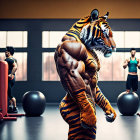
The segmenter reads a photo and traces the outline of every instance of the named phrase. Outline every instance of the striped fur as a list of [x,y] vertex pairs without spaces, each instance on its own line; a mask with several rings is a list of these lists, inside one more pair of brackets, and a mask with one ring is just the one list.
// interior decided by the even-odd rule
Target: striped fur
[[63,99],[61,102],[60,107],[60,111],[63,118],[69,125],[69,127],[68,140],[94,140],[96,136],[96,126],[95,126],[91,129],[86,129],[81,126],[80,107],[79,109],[79,107],[74,101],[68,93]]
[[[109,114],[114,113],[114,120],[116,116],[116,114],[114,110],[111,106],[109,102],[96,84],[97,78],[96,74],[95,72],[92,78],[92,84],[95,83],[94,87],[96,87],[96,93],[92,96],[94,96],[94,98],[90,95],[88,95],[86,90],[84,86],[81,86],[81,89],[76,90],[78,91],[72,91],[75,89],[68,90],[67,86],[62,82],[66,80],[61,79],[62,84],[63,84],[65,89],[65,90],[69,92],[63,99],[60,104],[60,112],[63,118],[69,125],[69,127],[68,140],[95,140],[96,138],[96,109],[95,104],[96,104],[102,108],[105,113]],[[103,42],[102,35],[107,35],[109,29],[110,31],[111,29],[106,21],[103,16],[100,18],[95,22],[94,23],[90,21],[90,16],[88,16],[76,22],[66,34],[67,37],[74,37],[76,40],[81,42],[86,46],[87,50],[88,57],[85,63],[88,69],[92,68],[91,69],[96,72],[99,71],[100,67],[100,63],[98,58],[94,50],[88,48],[88,45],[90,46],[93,43],[100,43],[101,46]],[[96,50],[100,50],[100,46],[96,44],[93,45],[98,46],[98,49],[96,47]],[[83,40],[82,42],[81,36],[81,32],[83,32]],[[106,50],[106,47],[101,47],[102,51]],[[68,86],[70,81],[67,82]],[[88,44],[90,40],[90,44]],[[78,88],[80,88],[79,85]],[[85,33],[84,31],[85,28]]]
[[70,29],[66,34],[67,36],[74,37],[77,41],[81,41],[81,37],[80,36],[82,35],[80,35],[84,27],[87,26],[88,28],[87,33],[86,37],[87,36],[88,39],[90,35],[93,38],[101,38],[102,36],[103,31],[102,27],[105,27],[103,28],[111,30],[110,26],[109,26],[107,21],[103,18],[105,17],[100,17],[96,22],[92,23],[91,22],[90,16],[86,16],[88,17],[85,17],[81,19],[75,23],[73,25]]
[[[60,104],[60,112],[63,118],[69,125],[69,127],[68,140],[95,140],[96,138],[96,124],[90,129],[83,128],[81,124],[80,107],[78,105],[68,93],[63,99]],[[108,101],[101,91],[97,85],[96,89],[96,91],[95,102],[90,96],[89,98],[87,93],[87,98],[92,105],[93,109],[94,108],[96,114],[96,112],[95,103],[101,107],[105,112],[107,108],[105,107],[109,105],[110,108],[112,109]]]
[[73,37],[78,41],[80,41],[80,35],[82,28],[90,22],[90,16],[83,18],[76,22],[70,29],[66,34],[68,36]]

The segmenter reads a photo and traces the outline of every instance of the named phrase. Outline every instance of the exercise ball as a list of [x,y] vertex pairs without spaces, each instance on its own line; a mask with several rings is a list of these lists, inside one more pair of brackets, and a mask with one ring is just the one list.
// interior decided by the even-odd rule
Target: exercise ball
[[117,101],[117,105],[119,110],[121,114],[126,116],[130,116],[134,115],[137,111],[139,107],[139,99],[138,95],[134,92],[128,92],[130,93],[123,92],[118,96]]
[[22,102],[23,109],[25,112],[27,116],[39,116],[44,112],[46,105],[46,100],[44,95],[42,95],[44,94],[38,91],[29,91],[27,92],[23,95]]

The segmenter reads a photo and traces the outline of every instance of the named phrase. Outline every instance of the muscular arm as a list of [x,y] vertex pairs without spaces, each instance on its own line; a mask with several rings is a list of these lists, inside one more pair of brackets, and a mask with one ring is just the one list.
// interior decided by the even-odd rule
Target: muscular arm
[[[82,60],[85,64],[86,69],[89,68],[96,72],[97,68],[97,67],[94,61],[89,58],[93,58],[86,50],[84,46],[80,43],[74,42],[65,42],[64,44],[63,42],[62,49],[63,51],[60,50],[62,58],[63,59],[60,59],[64,61],[62,65],[65,66],[66,66],[69,72],[67,76],[69,77],[63,77],[69,82],[64,82],[64,87],[67,87],[69,92],[74,99],[77,103],[81,109],[81,111],[86,110],[90,112],[92,112],[93,115],[91,115],[87,114],[92,117],[93,117],[94,114],[94,110],[91,105],[87,98],[85,90],[85,84],[79,72],[78,66],[77,68],[74,60],[78,61]],[[92,90],[95,90],[93,94],[96,95],[95,98],[96,103],[108,114],[114,113],[114,117],[116,117],[116,114],[114,110],[111,106],[109,102],[104,96],[101,92],[99,92],[97,93],[95,89],[97,80],[96,78],[93,78],[91,86]],[[64,65],[64,63],[68,63],[66,64]],[[87,115],[86,112],[85,114]],[[59,62],[60,64],[60,61]]]
[[124,62],[123,66],[124,70],[128,65],[128,60],[127,58]]
[[101,108],[102,108],[102,109],[106,114],[110,114],[113,113],[114,115],[114,120],[116,117],[116,113],[114,109],[113,109],[111,105],[107,99],[103,94],[97,85],[96,90],[95,101],[97,105]]
[[13,68],[11,74],[8,75],[9,79],[11,79],[11,81],[14,77],[14,75],[17,70],[17,63],[15,62],[11,65],[13,65]]
[[92,52],[95,58],[93,58],[93,57],[90,53],[86,48],[85,45],[79,42],[75,41],[65,41],[62,45],[59,53],[61,54],[63,50],[64,49],[68,54],[74,58],[79,61],[83,61],[85,64],[87,69],[87,66],[90,70],[91,68],[93,72],[94,70],[94,72],[99,70],[100,68],[100,63],[98,58],[95,52]]
[[15,61],[13,64],[13,68],[11,74],[14,75],[17,70],[17,63]]
[[140,59],[137,60],[138,62],[137,66],[140,70]]

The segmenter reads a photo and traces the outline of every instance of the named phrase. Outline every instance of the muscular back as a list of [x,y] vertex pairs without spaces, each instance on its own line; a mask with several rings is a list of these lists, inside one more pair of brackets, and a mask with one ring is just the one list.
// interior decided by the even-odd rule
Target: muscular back
[[[96,73],[98,68],[98,65],[95,58],[90,54],[84,45],[80,42],[73,40],[72,41],[68,39],[59,44],[56,50],[55,56],[55,60],[57,68],[58,73],[60,77],[62,83],[64,87],[67,87],[66,84],[65,78],[66,80],[68,75],[74,77],[77,81],[76,77],[81,77],[83,82],[83,87],[86,88],[88,87],[88,84],[92,83],[92,85],[96,86],[97,82],[97,77]],[[91,82],[94,81],[94,83]],[[64,89],[68,90],[66,88]]]

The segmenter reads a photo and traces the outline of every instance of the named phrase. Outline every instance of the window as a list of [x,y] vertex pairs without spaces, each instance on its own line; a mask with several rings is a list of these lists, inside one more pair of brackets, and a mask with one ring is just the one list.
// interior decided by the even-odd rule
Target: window
[[[54,52],[53,52],[46,52],[42,53],[42,80],[45,81],[59,81],[59,77],[57,73],[55,64],[54,59]],[[59,43],[61,42],[62,38],[66,33],[66,31],[43,31],[42,34],[42,47],[45,48],[49,48],[50,50],[51,51],[51,48],[56,48]]]
[[[26,81],[27,79],[27,53],[15,53],[13,57],[16,59],[17,59],[18,68],[16,72],[16,81]],[[5,53],[0,53],[0,60],[4,61],[5,59]]]
[[140,48],[140,32],[138,31],[127,31],[123,32],[125,33],[125,46],[123,47],[128,48]]
[[112,77],[113,79],[112,74],[112,56],[111,56],[108,58],[104,57],[103,54],[99,54],[101,55],[98,55],[100,62],[101,67],[98,75],[99,79],[99,81],[112,81]]
[[125,79],[124,74],[125,72],[123,68],[124,58],[124,54],[125,56],[124,52],[116,52],[114,53],[113,54],[113,67],[112,65],[113,69],[113,81],[124,81]]
[[[124,71],[123,66],[124,60],[128,57],[130,57],[130,52],[117,52],[113,53],[111,57],[107,58],[104,57],[103,54],[97,52],[101,64],[101,68],[98,75],[99,79],[99,81],[124,81],[127,79],[128,69],[127,67]],[[43,39],[42,40],[42,46],[43,48],[47,48],[51,49],[49,51],[51,52],[43,52],[42,57],[42,80],[46,81],[51,80],[51,81],[55,81],[59,80],[59,78],[55,67],[54,56],[54,52],[52,52],[52,48],[56,48],[59,43],[60,43],[63,36],[65,35],[67,31],[43,31],[42,34]],[[113,31],[113,37],[115,41],[117,48],[140,48],[140,31]],[[137,53],[136,57],[140,59],[140,52],[137,52]],[[138,70],[139,79],[140,81],[140,70]]]
[[124,31],[113,31],[113,38],[116,44],[116,47],[119,48],[124,48]]
[[4,31],[0,31],[0,48],[5,48],[7,43],[6,42],[6,33],[8,33]]
[[61,42],[62,38],[66,33],[66,31],[45,31],[42,33],[43,39],[43,48],[56,48],[59,43]]
[[113,31],[113,37],[116,44],[117,48],[140,48],[140,31]]
[[15,48],[18,47],[27,47],[27,31],[0,31],[0,48],[5,48],[7,46],[14,46]]
[[44,81],[58,81],[59,79],[59,77],[56,70],[56,67],[54,59],[54,52],[52,53],[43,53],[42,56],[43,65],[42,66],[42,74],[43,72],[42,79]]
[[16,80],[19,81],[27,81],[27,53],[15,53],[14,56],[15,59],[17,59],[18,67],[18,69],[16,73]]
[[5,57],[5,53],[1,53],[0,51],[0,61],[4,61]]
[[[16,51],[13,57],[17,59],[18,65],[18,69],[16,73],[16,81],[26,81],[27,79],[27,51],[23,52],[25,51],[19,52],[22,50],[20,48],[20,51],[18,51],[20,47],[21,48],[27,48],[27,31],[0,31],[0,49],[6,48],[6,46],[12,46],[17,49],[16,50]],[[0,52],[0,60],[4,60],[5,58],[5,54],[4,52]]]

